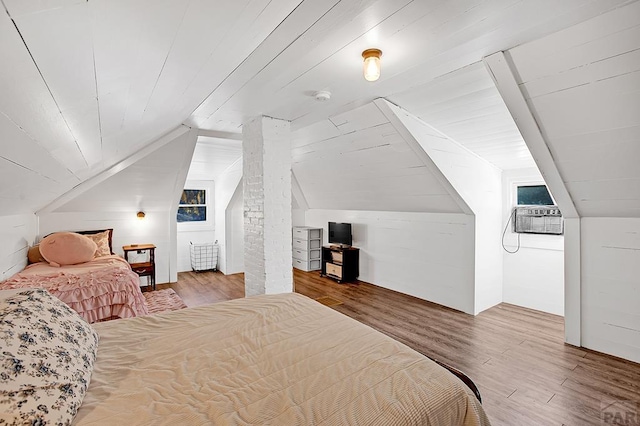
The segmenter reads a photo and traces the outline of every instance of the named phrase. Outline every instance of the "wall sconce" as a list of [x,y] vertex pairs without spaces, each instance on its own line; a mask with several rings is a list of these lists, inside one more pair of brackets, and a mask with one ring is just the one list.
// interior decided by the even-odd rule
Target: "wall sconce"
[[139,220],[143,220],[145,217],[145,213],[142,211],[138,211],[136,215]]
[[382,53],[382,51],[378,49],[368,49],[362,52],[362,56],[364,59],[364,65],[363,69],[364,73],[364,78],[368,81],[376,81],[380,76],[380,71],[381,67],[380,60]]

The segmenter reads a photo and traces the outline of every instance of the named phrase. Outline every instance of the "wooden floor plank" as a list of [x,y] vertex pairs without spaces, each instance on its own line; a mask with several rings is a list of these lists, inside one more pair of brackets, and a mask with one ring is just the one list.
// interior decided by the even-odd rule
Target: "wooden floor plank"
[[[392,337],[417,351],[440,360],[464,371],[476,382],[483,396],[483,405],[494,425],[600,425],[601,406],[617,399],[628,400],[619,404],[640,407],[640,364],[564,344],[564,325],[562,317],[503,303],[474,317],[436,304],[366,283],[340,284],[317,273],[294,270],[295,291],[314,299],[327,296],[342,302],[332,308]],[[240,274],[226,276],[219,272],[181,272],[177,283],[160,285],[159,288],[173,288],[190,307],[244,297],[244,276]]]

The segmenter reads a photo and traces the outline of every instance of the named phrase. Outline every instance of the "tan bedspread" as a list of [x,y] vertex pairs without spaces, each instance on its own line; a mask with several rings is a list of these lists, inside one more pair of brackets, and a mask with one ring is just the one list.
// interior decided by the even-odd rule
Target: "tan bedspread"
[[71,307],[90,323],[114,317],[127,318],[148,314],[145,300],[140,290],[138,274],[132,272],[128,263],[116,254],[97,258],[83,264],[54,267],[44,262],[32,264],[0,284],[0,289],[29,288],[44,288]]
[[88,392],[74,422],[78,425],[445,425],[489,425],[481,406],[465,385],[446,370],[408,347],[362,324],[299,294],[285,294],[253,297],[152,316],[95,324],[100,336],[97,361]]

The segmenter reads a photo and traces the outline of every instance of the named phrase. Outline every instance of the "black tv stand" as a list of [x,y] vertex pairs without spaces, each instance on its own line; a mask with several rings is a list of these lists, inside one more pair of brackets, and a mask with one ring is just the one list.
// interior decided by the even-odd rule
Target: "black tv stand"
[[359,277],[359,249],[351,246],[333,245],[322,247],[321,276],[326,276],[335,279],[338,283],[354,281]]

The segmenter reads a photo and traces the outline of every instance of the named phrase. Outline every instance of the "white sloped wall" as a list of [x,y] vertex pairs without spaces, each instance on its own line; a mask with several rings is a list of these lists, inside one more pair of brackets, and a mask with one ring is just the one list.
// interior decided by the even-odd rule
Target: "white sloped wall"
[[473,253],[474,275],[474,313],[476,314],[497,304],[502,302],[503,261],[500,242],[502,209],[502,176],[500,170],[406,111],[384,100],[374,101],[384,112],[385,109],[396,116],[399,121],[397,125],[404,126],[408,132],[405,137],[412,137],[416,140],[454,189],[471,208],[474,219],[474,249]]
[[305,206],[298,206],[305,212],[296,214],[299,225],[304,213],[304,224],[324,228],[326,244],[328,221],[353,223],[353,244],[360,249],[360,279],[384,287],[425,299],[469,313],[474,313],[474,221],[465,204],[436,169],[425,164],[425,159],[415,153],[419,146],[409,144],[385,114],[373,102],[302,129],[293,134],[292,169],[304,198]]
[[8,278],[23,269],[27,263],[27,253],[28,249],[34,242],[36,236],[37,220],[35,214],[21,214],[17,215],[0,216],[0,248],[0,281]]
[[305,225],[327,228],[328,221],[342,221],[353,223],[354,245],[361,249],[360,279],[474,314],[502,302],[502,256],[500,242],[502,207],[501,171],[405,111],[381,99],[297,132],[294,138],[293,170],[310,208],[305,211]]

